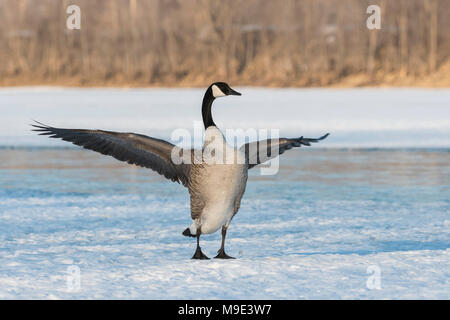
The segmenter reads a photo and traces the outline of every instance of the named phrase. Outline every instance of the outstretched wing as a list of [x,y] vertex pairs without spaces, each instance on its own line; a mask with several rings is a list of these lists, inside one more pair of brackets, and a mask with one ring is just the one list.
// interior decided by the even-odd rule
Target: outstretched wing
[[249,169],[250,169],[257,165],[265,162],[276,157],[277,156],[294,147],[301,147],[302,145],[309,146],[313,143],[318,142],[326,138],[330,134],[329,133],[319,138],[304,138],[304,137],[288,139],[289,138],[272,139],[257,141],[245,144],[239,149],[244,152],[245,152],[246,160]]
[[109,155],[121,161],[152,169],[154,171],[173,181],[180,182],[185,186],[188,186],[190,166],[189,164],[175,164],[171,159],[172,150],[175,146],[169,142],[139,134],[131,133],[122,133],[99,130],[69,129],[55,128],[37,122],[37,124],[32,125],[40,135],[47,135],[51,138],[61,138],[61,139],[90,150],[96,151],[105,155]]

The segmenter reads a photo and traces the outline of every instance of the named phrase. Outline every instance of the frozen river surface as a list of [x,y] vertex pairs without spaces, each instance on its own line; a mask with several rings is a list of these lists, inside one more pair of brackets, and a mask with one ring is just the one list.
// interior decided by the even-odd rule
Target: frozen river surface
[[[33,118],[53,125],[135,131],[168,138],[172,129],[181,126],[189,128],[199,115],[198,108],[201,90],[181,90],[178,95],[172,90],[92,90],[19,89],[0,91],[0,107],[5,117],[1,119],[0,178],[0,298],[76,299],[83,298],[217,299],[298,299],[315,298],[415,299],[450,298],[450,171],[448,91],[368,90],[318,91],[240,89],[262,105],[253,104],[243,115],[233,119],[232,113],[244,106],[238,98],[219,101],[215,115],[218,125],[267,127],[272,119],[288,125],[281,127],[281,135],[297,134],[314,137],[329,131],[333,134],[318,146],[288,151],[282,156],[280,172],[274,176],[260,176],[258,169],[253,169],[240,211],[232,222],[227,239],[227,252],[238,259],[227,261],[190,261],[195,248],[195,239],[183,237],[181,233],[190,223],[189,198],[185,187],[164,180],[150,171],[123,164],[113,159],[48,139],[29,134],[27,125]],[[214,256],[220,245],[220,234],[202,236],[202,248],[207,255]],[[183,96],[188,108],[175,112],[170,108],[184,103]],[[390,145],[389,149],[374,148],[384,141]],[[277,113],[271,114],[270,104],[278,106]],[[298,100],[300,110],[294,109],[293,100]],[[421,149],[411,149],[414,139]],[[292,115],[281,113],[284,105]],[[366,106],[355,106],[363,101],[368,101]],[[348,148],[363,145],[365,149]]]

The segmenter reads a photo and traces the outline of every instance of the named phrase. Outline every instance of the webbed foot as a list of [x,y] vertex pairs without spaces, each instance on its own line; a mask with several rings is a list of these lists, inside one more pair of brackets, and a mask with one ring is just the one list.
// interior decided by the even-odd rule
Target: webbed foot
[[219,250],[218,253],[218,255],[213,258],[220,259],[234,259],[236,258],[227,255],[224,250]]
[[196,251],[192,258],[193,259],[198,259],[203,260],[210,259],[202,252],[200,247],[197,247]]

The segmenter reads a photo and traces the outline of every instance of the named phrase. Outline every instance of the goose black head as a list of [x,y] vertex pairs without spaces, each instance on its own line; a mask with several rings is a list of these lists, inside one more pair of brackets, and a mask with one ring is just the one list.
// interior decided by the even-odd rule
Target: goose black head
[[227,83],[223,82],[216,82],[210,85],[211,93],[214,98],[216,98],[229,95],[235,95],[239,96],[242,94],[232,89]]
[[211,112],[211,108],[213,101],[217,98],[230,95],[235,95],[240,96],[241,94],[230,87],[227,83],[223,82],[215,82],[210,85],[206,91],[203,101],[202,109],[202,113],[204,125],[206,130],[210,126],[215,126],[212,116]]

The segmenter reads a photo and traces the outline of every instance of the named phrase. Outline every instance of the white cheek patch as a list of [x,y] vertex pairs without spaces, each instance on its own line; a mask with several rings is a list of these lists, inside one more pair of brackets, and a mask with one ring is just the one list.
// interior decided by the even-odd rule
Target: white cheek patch
[[225,95],[220,89],[220,88],[215,85],[213,85],[212,88],[212,93],[215,98],[225,96]]

